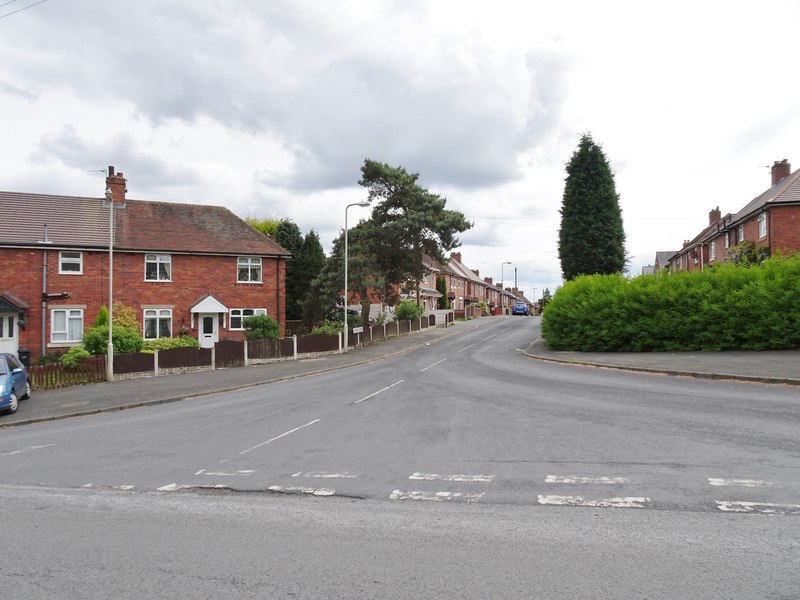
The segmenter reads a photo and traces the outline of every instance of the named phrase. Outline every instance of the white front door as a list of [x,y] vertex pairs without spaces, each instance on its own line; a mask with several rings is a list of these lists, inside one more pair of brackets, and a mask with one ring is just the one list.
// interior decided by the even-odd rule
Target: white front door
[[18,336],[17,315],[10,313],[0,313],[0,352],[10,353],[16,356],[18,349]]
[[199,338],[200,346],[206,348],[211,348],[218,340],[218,315],[210,313],[199,313]]

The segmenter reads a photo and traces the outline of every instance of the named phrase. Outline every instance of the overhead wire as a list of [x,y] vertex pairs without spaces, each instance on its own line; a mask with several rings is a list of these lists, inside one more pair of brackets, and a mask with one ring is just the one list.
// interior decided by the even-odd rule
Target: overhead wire
[[[40,0],[34,3],[19,9],[13,11],[3,15],[0,15],[0,20],[10,16],[26,10],[40,4],[41,4],[49,0]],[[12,3],[17,0],[10,0],[5,3],[0,5],[0,7],[5,6]]]

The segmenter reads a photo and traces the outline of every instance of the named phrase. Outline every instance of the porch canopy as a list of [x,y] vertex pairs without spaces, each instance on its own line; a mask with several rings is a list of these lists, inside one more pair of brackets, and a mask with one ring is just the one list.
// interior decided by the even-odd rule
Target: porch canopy
[[[228,315],[229,309],[211,294],[208,294],[196,303],[190,308],[191,318],[191,327],[194,328],[194,322],[195,314],[206,313],[222,313]],[[222,327],[227,327],[227,315]]]

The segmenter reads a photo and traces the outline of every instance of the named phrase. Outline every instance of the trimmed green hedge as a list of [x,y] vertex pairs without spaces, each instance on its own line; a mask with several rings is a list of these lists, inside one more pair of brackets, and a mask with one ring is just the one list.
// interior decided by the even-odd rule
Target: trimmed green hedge
[[681,272],[657,277],[645,276],[627,279],[617,275],[595,275],[578,277],[559,288],[544,312],[542,320],[542,336],[554,349],[584,351],[679,351],[760,350],[800,348],[800,254],[787,258],[774,256],[760,265],[740,266],[725,264],[699,271]]

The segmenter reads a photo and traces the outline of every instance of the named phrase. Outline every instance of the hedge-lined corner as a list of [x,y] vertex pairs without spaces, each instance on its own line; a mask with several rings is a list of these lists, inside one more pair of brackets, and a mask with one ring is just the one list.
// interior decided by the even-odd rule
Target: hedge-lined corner
[[577,351],[698,351],[800,349],[800,254],[789,257],[772,257],[761,264],[748,266],[725,264],[699,271],[685,271],[657,277],[645,276],[628,279],[618,275],[595,275],[578,277],[559,288],[542,315],[542,337],[553,349]]

